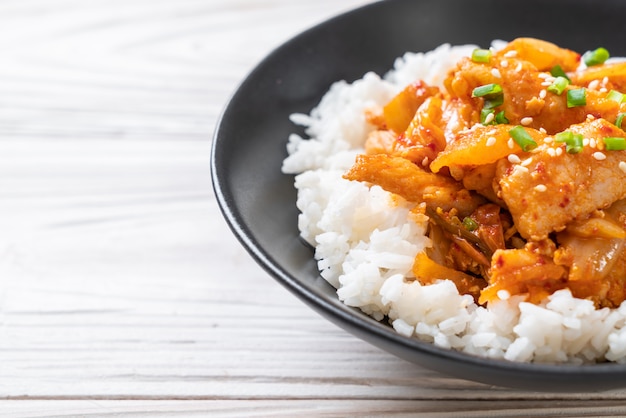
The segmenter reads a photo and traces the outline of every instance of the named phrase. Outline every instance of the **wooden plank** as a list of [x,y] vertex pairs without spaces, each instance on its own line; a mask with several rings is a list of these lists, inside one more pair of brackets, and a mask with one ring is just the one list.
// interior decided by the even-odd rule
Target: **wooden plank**
[[0,2],[0,48],[2,55],[0,70],[0,138],[70,138],[141,139],[145,140],[174,139],[208,140],[224,103],[240,81],[264,55],[296,33],[335,14],[366,2],[362,0],[321,0],[314,2],[264,1],[141,0],[119,1],[95,0],[87,2],[73,1],[13,1]]
[[350,400],[341,401],[321,399],[314,400],[228,401],[109,401],[95,400],[73,401],[31,401],[27,403],[20,401],[6,401],[2,403],[5,412],[14,418],[27,418],[41,416],[67,417],[71,416],[92,417],[117,417],[122,416],[145,417],[203,417],[209,415],[213,417],[282,417],[305,416],[341,417],[352,416],[421,417],[455,418],[460,416],[458,411],[463,411],[463,417],[473,418],[508,417],[620,417],[626,415],[626,406],[621,402],[605,401],[602,405],[590,406],[587,401],[558,402],[550,401],[510,401],[506,403],[499,403],[491,401],[393,401],[361,400],[357,402]]

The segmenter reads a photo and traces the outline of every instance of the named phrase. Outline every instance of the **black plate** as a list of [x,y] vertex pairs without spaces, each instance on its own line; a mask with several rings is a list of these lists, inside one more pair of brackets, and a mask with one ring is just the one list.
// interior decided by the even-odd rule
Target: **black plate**
[[525,364],[479,358],[445,349],[397,334],[391,327],[341,303],[332,287],[319,276],[311,249],[301,242],[297,228],[296,194],[292,177],[281,173],[288,135],[297,130],[287,117],[294,112],[310,112],[333,82],[342,79],[353,82],[370,70],[382,74],[391,69],[395,58],[408,51],[428,51],[443,43],[489,45],[493,39],[509,40],[523,36],[537,37],[580,52],[604,46],[615,56],[626,56],[626,43],[620,31],[626,11],[626,2],[619,0],[516,0],[388,0],[369,5],[336,17],[305,32],[283,44],[260,63],[242,83],[226,107],[214,135],[212,154],[213,185],[223,213],[235,235],[259,264],[282,284],[323,316],[362,339],[407,360],[453,376],[496,385],[542,391],[579,391],[602,390],[626,386],[626,365],[602,364],[588,366]]

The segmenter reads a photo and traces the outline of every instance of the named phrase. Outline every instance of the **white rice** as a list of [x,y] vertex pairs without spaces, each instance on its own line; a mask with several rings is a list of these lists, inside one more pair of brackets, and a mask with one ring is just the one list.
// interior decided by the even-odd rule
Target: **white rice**
[[295,186],[298,192],[297,206],[300,211],[298,226],[303,238],[315,248],[315,257],[322,277],[336,288],[339,299],[349,306],[357,307],[378,320],[388,319],[398,333],[448,348],[480,356],[521,362],[584,363],[607,361],[626,363],[626,302],[618,309],[596,309],[590,301],[574,298],[568,290],[557,291],[542,304],[536,305],[525,302],[518,296],[502,295],[501,300],[484,307],[476,305],[471,296],[459,294],[451,280],[425,286],[414,280],[412,266],[416,255],[430,245],[424,220],[411,214],[412,205],[376,186],[370,188],[363,183],[344,180],[341,176],[353,165],[356,154],[362,153],[367,134],[375,128],[367,124],[364,114],[367,108],[383,105],[408,84],[419,79],[441,87],[446,72],[462,57],[470,55],[475,45],[451,46],[446,44],[426,53],[408,53],[396,60],[393,69],[383,76],[370,73],[352,83],[337,81],[309,115],[293,114],[290,120],[305,128],[307,139],[294,134],[289,137],[288,154],[282,168],[284,173],[295,174]]

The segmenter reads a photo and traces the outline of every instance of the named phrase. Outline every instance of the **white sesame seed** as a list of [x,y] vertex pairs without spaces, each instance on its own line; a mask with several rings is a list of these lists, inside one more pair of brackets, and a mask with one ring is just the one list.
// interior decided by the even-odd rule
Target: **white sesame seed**
[[500,65],[500,66],[504,68],[508,67],[508,61],[505,60],[501,60]]
[[600,152],[596,152],[592,154],[593,158],[599,161],[606,159],[606,155],[604,153]]
[[555,150],[554,148],[549,148],[545,151],[552,157],[554,157],[556,155]]
[[[545,128],[541,127],[540,126],[539,130],[541,133],[546,134],[547,134],[547,130],[546,132]],[[545,140],[544,141],[545,143]]]
[[494,77],[499,78],[501,78],[501,74],[499,70],[496,68],[492,68],[491,73]]
[[514,139],[510,138],[509,139],[507,142],[508,147],[511,149],[513,149],[515,145]]
[[532,163],[532,157],[528,158],[522,161],[521,164],[522,166],[526,167]]
[[514,174],[521,173],[528,173],[529,171],[529,169],[520,165],[514,165]]
[[555,155],[558,156],[562,155],[563,151],[563,148],[559,147],[555,149]]
[[597,80],[593,80],[588,84],[588,88],[592,90],[596,90],[599,86],[599,80],[595,79]]
[[485,117],[484,124],[489,124],[495,119],[495,115],[494,113],[490,113]]
[[543,142],[546,143],[552,143],[554,141],[553,137],[549,136],[545,137]]
[[429,163],[429,159],[428,157],[424,157],[424,158],[421,163],[423,165],[421,166],[427,167]]
[[595,120],[595,116],[591,114],[587,114],[586,117],[587,121],[591,121]]
[[492,136],[491,136],[487,139],[486,146],[492,146],[496,144],[496,138]]
[[544,80],[550,76],[548,73],[539,73],[538,76],[539,78],[544,79]]
[[515,50],[510,50],[505,53],[504,56],[508,58],[512,58],[517,56],[517,51]]
[[545,81],[541,83],[541,86],[548,87],[553,83],[549,81]]
[[540,99],[545,99],[545,98],[547,95],[547,91],[544,89],[542,89],[539,94]]
[[603,87],[599,89],[599,92],[603,93],[607,93],[608,92],[607,88]]
[[521,160],[516,154],[509,154],[507,158],[510,163],[514,164],[518,164],[522,161]]
[[589,146],[592,148],[597,148],[597,142],[594,138],[590,138],[589,141]]
[[602,80],[602,84],[605,85],[609,82],[609,80],[608,76],[605,76]]
[[547,191],[547,186],[546,186],[543,184],[539,184],[535,186],[534,189],[539,192],[543,192]]
[[522,125],[527,126],[529,125],[533,122],[533,118],[531,117],[525,117],[521,119],[520,122]]
[[[499,299],[504,301],[509,299],[511,295],[509,291],[502,289],[497,291],[497,295]],[[515,52],[513,51],[508,51],[511,52]]]
[[492,129],[486,132],[486,135],[495,135],[497,133],[497,129],[493,128],[495,129]]
[[520,72],[523,68],[522,64],[523,63],[519,62],[515,69],[515,72]]
[[626,162],[622,161],[621,160],[618,166],[621,171],[625,173],[626,173]]

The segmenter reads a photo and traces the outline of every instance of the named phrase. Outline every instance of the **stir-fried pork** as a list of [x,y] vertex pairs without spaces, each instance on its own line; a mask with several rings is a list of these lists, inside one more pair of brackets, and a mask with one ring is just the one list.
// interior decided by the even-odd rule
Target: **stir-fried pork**
[[379,129],[371,134],[366,145],[366,155],[361,155],[344,178],[375,184],[412,202],[423,205],[430,220],[430,236],[434,247],[417,256],[414,271],[416,278],[426,284],[445,277],[453,280],[460,292],[471,294],[481,303],[516,295],[526,295],[528,301],[538,302],[558,289],[569,288],[576,297],[591,299],[598,306],[616,307],[626,299],[626,131],[626,122],[626,63],[597,64],[586,68],[580,65],[581,54],[538,39],[520,38],[511,42],[499,51],[482,51],[480,56],[462,59],[447,76],[442,89],[417,81],[403,90],[374,119]]

